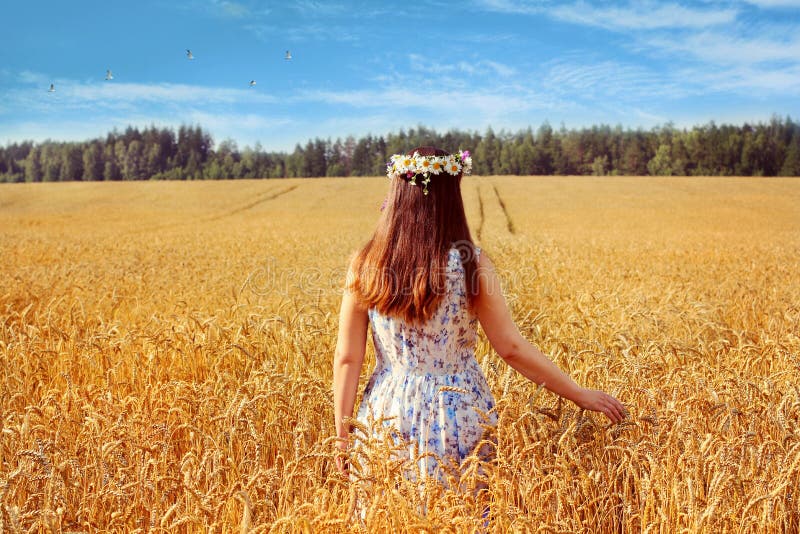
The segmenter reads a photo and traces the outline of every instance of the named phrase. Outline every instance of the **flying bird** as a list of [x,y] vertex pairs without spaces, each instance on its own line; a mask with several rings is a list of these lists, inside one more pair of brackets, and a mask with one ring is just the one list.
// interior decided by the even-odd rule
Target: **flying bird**
[[254,87],[256,85],[256,81],[255,80],[251,80],[249,83],[250,88],[251,87]]
[[291,60],[292,58],[291,52],[288,49],[285,54],[285,60]]
[[54,84],[50,84],[50,86],[48,92],[55,92],[55,88]]
[[187,59],[192,60],[194,59],[194,57],[190,49],[186,49],[186,53]]
[[109,68],[106,73],[105,80],[113,80],[113,75],[111,70]]

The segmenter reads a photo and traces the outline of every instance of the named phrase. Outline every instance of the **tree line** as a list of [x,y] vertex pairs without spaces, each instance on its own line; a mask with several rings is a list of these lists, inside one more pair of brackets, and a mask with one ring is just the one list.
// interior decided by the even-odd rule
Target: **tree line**
[[81,142],[61,142],[53,141],[12,143],[0,148],[0,182],[105,181],[157,179],[190,179],[262,178],[383,175],[388,157],[422,145],[435,145],[451,151],[468,148],[473,154],[473,173],[480,175],[685,175],[800,176],[800,123],[774,116],[766,123],[735,125],[718,125],[713,122],[688,129],[677,129],[671,124],[655,127],[649,131],[602,125],[578,129],[553,129],[546,121],[534,132],[531,127],[515,132],[494,132],[490,127],[483,133],[455,130],[440,133],[423,126],[381,136],[348,137],[334,140],[316,138],[296,147],[291,153],[265,150],[258,144],[240,149],[233,140],[225,140],[215,146],[211,135],[199,126],[182,126],[177,129],[150,127],[143,130],[129,126],[124,132],[112,131],[102,138]]

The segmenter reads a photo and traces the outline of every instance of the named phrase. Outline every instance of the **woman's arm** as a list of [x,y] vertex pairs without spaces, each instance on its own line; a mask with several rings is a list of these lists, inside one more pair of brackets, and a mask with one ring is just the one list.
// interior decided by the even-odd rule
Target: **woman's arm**
[[[350,431],[349,425],[344,423],[344,417],[352,417],[356,398],[358,383],[365,355],[368,320],[367,310],[359,307],[353,294],[345,288],[343,295],[339,318],[339,329],[333,364],[333,382],[334,412],[336,432],[339,438],[348,439]],[[344,449],[349,444],[345,441],[340,441],[339,446]],[[352,273],[348,272],[348,280]]]
[[481,253],[478,258],[478,268],[476,274],[479,278],[479,293],[476,303],[476,311],[480,322],[492,346],[501,357],[512,367],[530,380],[575,403],[582,408],[604,413],[612,422],[618,422],[625,418],[626,412],[624,406],[616,398],[601,391],[582,388],[540,351],[523,337],[514,323],[503,295],[499,279],[492,263],[485,253]]

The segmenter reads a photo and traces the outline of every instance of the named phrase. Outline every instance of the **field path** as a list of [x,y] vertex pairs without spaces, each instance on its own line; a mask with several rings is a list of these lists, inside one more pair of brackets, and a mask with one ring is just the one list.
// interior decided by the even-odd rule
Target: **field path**
[[508,212],[506,205],[497,188],[496,184],[493,184],[493,189],[498,202],[501,208],[506,221],[506,225],[509,233],[513,235],[516,233],[513,222]]
[[482,178],[476,187],[478,199],[478,217],[476,235],[476,241],[490,243],[495,240],[505,240],[517,237],[517,231],[506,200],[500,191],[494,177]]
[[227,217],[232,216],[252,208],[265,202],[275,199],[298,188],[298,185],[292,185],[275,193],[269,192],[262,194],[260,198],[245,205],[223,213],[211,216],[203,221],[212,221]]
[[483,227],[485,222],[484,205],[483,199],[480,192],[480,187],[478,184],[476,187],[476,194],[478,199],[479,207],[479,220],[476,232],[476,236],[478,241],[480,242],[482,238]]

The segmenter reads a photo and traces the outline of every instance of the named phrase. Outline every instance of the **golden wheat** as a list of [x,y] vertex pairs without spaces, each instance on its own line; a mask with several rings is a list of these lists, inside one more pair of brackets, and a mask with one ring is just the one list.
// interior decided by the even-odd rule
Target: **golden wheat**
[[[369,426],[355,424],[360,440],[349,452],[351,477],[337,474],[330,373],[346,257],[370,235],[386,188],[385,178],[260,181],[9,184],[2,186],[0,256],[0,531],[146,531],[337,532],[341,531],[496,532],[796,532],[800,530],[800,393],[796,385],[800,376],[800,182],[792,179],[719,178],[469,177],[462,186],[473,233],[500,270],[507,299],[522,333],[584,386],[607,390],[627,404],[631,418],[620,426],[562,400],[503,366],[482,334],[476,354],[497,400],[498,428],[482,443],[495,451],[496,460],[483,466],[475,455],[465,461],[461,484],[487,490],[464,495],[432,485],[420,488],[402,477],[408,466],[394,457],[398,447],[376,438]],[[375,358],[370,345],[364,381]]]

